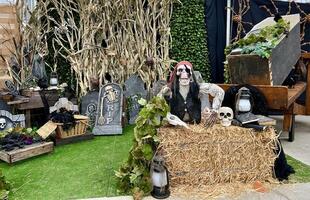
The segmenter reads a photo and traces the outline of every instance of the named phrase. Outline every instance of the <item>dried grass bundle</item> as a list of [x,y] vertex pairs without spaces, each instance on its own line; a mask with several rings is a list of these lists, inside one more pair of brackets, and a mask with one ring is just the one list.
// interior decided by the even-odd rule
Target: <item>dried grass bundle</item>
[[170,173],[170,184],[174,192],[195,194],[201,197],[200,192],[206,196],[210,197],[228,193],[241,193],[237,191],[243,191],[256,181],[267,182],[276,182],[273,178],[273,168],[276,157],[275,150],[278,139],[274,129],[270,128],[263,132],[256,132],[252,129],[248,129],[234,126],[226,127],[217,124],[210,128],[205,129],[198,125],[190,125],[191,130],[173,127],[164,127],[158,130],[158,134],[161,142],[159,148],[161,154],[165,157],[167,166]]

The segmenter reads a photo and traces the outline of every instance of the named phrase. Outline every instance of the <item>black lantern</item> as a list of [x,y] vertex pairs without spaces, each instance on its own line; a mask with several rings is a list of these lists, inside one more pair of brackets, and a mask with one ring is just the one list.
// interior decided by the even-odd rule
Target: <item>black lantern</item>
[[151,177],[153,186],[153,190],[151,193],[152,196],[157,199],[164,199],[169,197],[170,196],[169,185],[168,173],[167,169],[164,164],[164,160],[163,157],[159,156],[155,156],[151,165]]
[[252,108],[251,101],[251,94],[248,88],[244,87],[243,87],[239,89],[236,98],[236,113],[238,114],[239,112],[244,113],[251,112]]

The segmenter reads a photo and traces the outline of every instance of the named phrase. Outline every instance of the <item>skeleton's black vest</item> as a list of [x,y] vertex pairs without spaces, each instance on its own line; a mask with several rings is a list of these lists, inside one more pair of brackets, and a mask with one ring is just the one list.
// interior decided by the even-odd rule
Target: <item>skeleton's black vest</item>
[[196,83],[192,82],[190,84],[189,94],[188,92],[187,97],[184,101],[184,99],[180,93],[178,87],[172,88],[172,98],[167,99],[168,102],[170,106],[171,113],[177,116],[182,120],[183,119],[186,112],[188,112],[188,113],[190,117],[190,122],[200,123],[201,117],[201,102],[199,98],[198,97],[199,91],[199,87]]

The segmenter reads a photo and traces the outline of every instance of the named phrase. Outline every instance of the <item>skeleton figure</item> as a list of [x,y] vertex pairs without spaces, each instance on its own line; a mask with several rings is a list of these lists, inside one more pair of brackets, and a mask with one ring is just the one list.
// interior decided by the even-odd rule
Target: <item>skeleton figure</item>
[[6,127],[7,123],[5,118],[0,118],[0,130],[4,130]]
[[[200,123],[202,119],[202,121],[206,126],[213,125],[216,121],[217,117],[217,113],[221,105],[222,101],[224,97],[224,91],[220,87],[215,84],[209,83],[197,83],[196,79],[193,73],[193,68],[191,63],[187,61],[182,61],[176,65],[174,70],[171,75],[168,85],[164,86],[160,94],[164,96],[169,104],[171,109],[171,114],[175,115],[179,118],[185,122],[189,122]],[[213,100],[212,105],[210,105],[208,95],[213,96]]]
[[108,85],[109,86],[106,86],[105,90],[104,97],[107,98],[107,99],[109,103],[113,103],[117,101],[118,99],[118,92],[114,90],[112,86]]

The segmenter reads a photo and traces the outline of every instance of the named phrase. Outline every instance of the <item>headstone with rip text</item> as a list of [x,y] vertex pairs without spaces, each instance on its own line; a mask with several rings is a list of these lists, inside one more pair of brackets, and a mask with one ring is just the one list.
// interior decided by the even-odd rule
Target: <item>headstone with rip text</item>
[[101,87],[99,93],[98,102],[97,115],[94,128],[93,129],[93,134],[96,135],[109,135],[122,134],[122,111],[123,97],[123,93],[122,89],[119,84],[110,83]]

